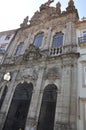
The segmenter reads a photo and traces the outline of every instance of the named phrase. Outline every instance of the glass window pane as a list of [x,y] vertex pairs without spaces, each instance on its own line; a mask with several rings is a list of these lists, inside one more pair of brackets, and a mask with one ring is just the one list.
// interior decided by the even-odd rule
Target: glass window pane
[[86,42],[86,31],[83,31],[83,42]]
[[86,36],[86,31],[83,31],[83,37]]
[[63,34],[61,33],[57,34],[56,34],[53,39],[53,45],[52,43],[53,47],[55,47],[62,46],[63,44]]
[[22,43],[24,42],[20,43],[17,49],[16,54],[16,55],[20,55],[23,54],[24,43]]
[[34,45],[38,47],[40,47],[42,45],[42,41],[43,39],[44,33],[41,33],[37,35],[34,40]]

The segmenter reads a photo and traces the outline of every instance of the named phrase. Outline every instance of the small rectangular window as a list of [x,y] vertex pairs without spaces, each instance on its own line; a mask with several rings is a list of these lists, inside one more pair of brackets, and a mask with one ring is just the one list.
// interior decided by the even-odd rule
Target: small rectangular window
[[2,52],[6,51],[8,43],[3,43],[1,44],[0,45],[0,50],[4,51]]

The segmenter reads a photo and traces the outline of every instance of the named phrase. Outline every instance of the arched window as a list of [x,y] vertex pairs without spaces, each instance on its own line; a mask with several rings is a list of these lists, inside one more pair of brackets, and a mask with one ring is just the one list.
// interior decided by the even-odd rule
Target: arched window
[[53,84],[49,84],[44,90],[42,101],[40,112],[38,122],[37,130],[54,130],[54,126],[55,112],[56,107],[57,93],[57,87]]
[[24,51],[23,48],[24,50],[24,42],[22,42],[18,45],[16,53],[17,57],[18,55],[22,55]]
[[15,90],[11,104],[9,110],[6,121],[5,120],[5,124],[3,130],[19,130],[21,128],[23,130],[25,129],[25,125],[27,117],[27,116],[29,109],[31,99],[32,95],[33,86],[32,83],[29,83],[29,84],[25,82],[23,83],[18,84],[18,85]]
[[33,44],[37,47],[41,47],[44,34],[43,32],[35,36],[34,43]]
[[56,34],[53,38],[53,42],[52,46],[54,47],[58,47],[63,45],[63,33],[59,32],[61,33],[56,33]]

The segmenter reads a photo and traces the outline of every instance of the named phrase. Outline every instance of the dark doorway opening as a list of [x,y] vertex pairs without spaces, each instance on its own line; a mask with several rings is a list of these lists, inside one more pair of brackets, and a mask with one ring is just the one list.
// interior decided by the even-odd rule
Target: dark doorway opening
[[55,111],[56,106],[57,92],[57,87],[55,85],[51,84],[47,86],[44,90],[42,101],[40,112],[38,122],[37,130],[53,130],[54,129],[54,125]]
[[6,121],[5,120],[5,124],[3,130],[19,130],[20,127],[22,130],[24,130],[27,116],[29,108],[32,95],[33,86],[32,83],[29,84],[25,82],[22,84],[21,83],[16,87],[13,97],[9,110]]

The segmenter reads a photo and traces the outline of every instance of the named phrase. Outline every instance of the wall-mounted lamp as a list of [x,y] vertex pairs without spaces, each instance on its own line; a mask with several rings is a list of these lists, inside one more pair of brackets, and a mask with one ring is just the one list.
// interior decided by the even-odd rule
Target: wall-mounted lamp
[[11,77],[10,73],[8,71],[4,76],[4,80],[6,81],[10,81]]

